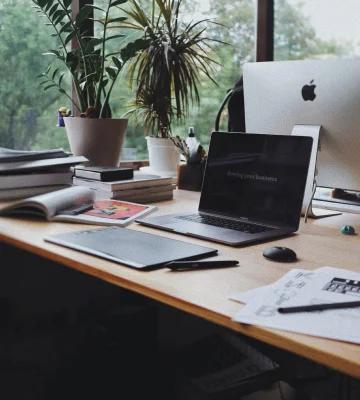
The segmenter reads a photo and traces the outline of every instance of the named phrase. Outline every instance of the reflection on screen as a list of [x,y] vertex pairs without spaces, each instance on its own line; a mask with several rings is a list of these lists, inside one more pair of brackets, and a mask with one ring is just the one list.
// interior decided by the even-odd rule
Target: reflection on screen
[[233,216],[286,226],[297,226],[303,198],[312,143],[312,138],[291,136],[223,133],[214,133],[212,136],[199,210],[218,213],[229,216]]

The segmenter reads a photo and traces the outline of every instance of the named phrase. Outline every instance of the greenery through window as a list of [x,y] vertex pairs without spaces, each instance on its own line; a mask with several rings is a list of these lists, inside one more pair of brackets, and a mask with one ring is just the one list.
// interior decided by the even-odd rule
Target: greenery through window
[[[56,126],[59,106],[70,106],[68,99],[59,95],[57,91],[50,89],[44,92],[39,83],[38,75],[46,69],[49,59],[41,54],[48,49],[54,48],[54,37],[50,36],[52,32],[32,9],[30,0],[2,0],[0,4],[0,58],[2,65],[0,72],[0,95],[1,109],[0,132],[0,146],[16,148],[42,148],[61,147],[68,148],[65,130]],[[228,89],[232,87],[240,77],[242,63],[255,60],[255,16],[256,0],[185,0],[183,20],[206,18],[210,18],[219,24],[209,24],[208,33],[212,38],[220,40],[229,44],[214,44],[212,55],[219,63],[214,72],[217,86],[205,78],[201,84],[201,106],[192,108],[189,116],[183,123],[173,127],[173,133],[186,136],[188,126],[194,126],[199,137],[204,144],[208,143],[218,109]],[[350,56],[357,55],[360,41],[352,40],[340,36],[339,32],[333,29],[333,36],[324,35],[324,27],[318,28],[319,18],[311,19],[308,14],[314,11],[311,7],[318,4],[319,11],[325,0],[275,0],[275,59],[296,59],[332,56]],[[128,109],[132,94],[125,70],[123,75],[119,81],[113,95],[114,117],[121,117]],[[130,121],[125,146],[132,149],[130,156],[137,158],[147,158],[143,129]],[[338,0],[338,9],[352,0]],[[221,127],[226,130],[226,114]],[[102,4],[105,0],[95,0],[95,4]],[[327,9],[335,9],[335,5],[327,5]],[[67,84],[70,85],[70,78],[66,76]],[[142,0],[145,5],[148,0]]]
[[0,131],[0,146],[22,149],[33,148],[44,148],[61,146],[67,148],[67,140],[64,132],[56,127],[56,120],[57,110],[66,100],[59,95],[57,91],[50,90],[45,92],[40,88],[37,76],[46,69],[48,62],[45,56],[42,56],[43,49],[49,49],[53,47],[54,39],[50,36],[51,30],[43,24],[32,8],[30,0],[2,0],[0,4],[0,100],[1,108]]
[[327,0],[275,0],[275,24],[274,45],[275,49],[274,60],[288,60],[316,58],[353,57],[360,53],[360,35],[358,27],[358,16],[360,9],[360,3],[353,0],[335,0],[331,2]]

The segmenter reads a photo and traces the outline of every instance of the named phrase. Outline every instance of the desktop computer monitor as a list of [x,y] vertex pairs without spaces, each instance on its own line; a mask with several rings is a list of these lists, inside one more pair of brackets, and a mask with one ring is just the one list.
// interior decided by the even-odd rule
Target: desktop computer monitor
[[318,171],[317,182],[318,186],[355,191],[360,191],[360,59],[350,60],[313,60],[251,63],[245,64],[243,72],[244,84],[246,133],[291,134],[294,125],[321,125],[320,142],[317,164]]

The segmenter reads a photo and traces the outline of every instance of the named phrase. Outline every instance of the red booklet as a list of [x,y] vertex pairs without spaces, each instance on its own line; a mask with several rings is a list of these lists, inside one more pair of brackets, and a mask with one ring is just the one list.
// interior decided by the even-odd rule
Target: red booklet
[[125,221],[131,218],[131,219],[136,218],[145,214],[149,212],[152,207],[150,206],[127,202],[114,200],[100,200],[95,202],[92,209],[83,213],[86,215],[108,219],[117,220],[121,220]]

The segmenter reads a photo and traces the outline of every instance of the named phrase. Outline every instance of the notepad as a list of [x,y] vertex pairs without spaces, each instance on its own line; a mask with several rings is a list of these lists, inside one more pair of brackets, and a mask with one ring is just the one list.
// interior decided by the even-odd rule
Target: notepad
[[161,236],[119,227],[101,228],[100,229],[80,231],[54,235],[45,238],[45,241],[87,253],[138,269],[151,269],[163,266],[170,261],[196,259],[218,254],[215,248],[209,248],[178,240],[168,238]]

